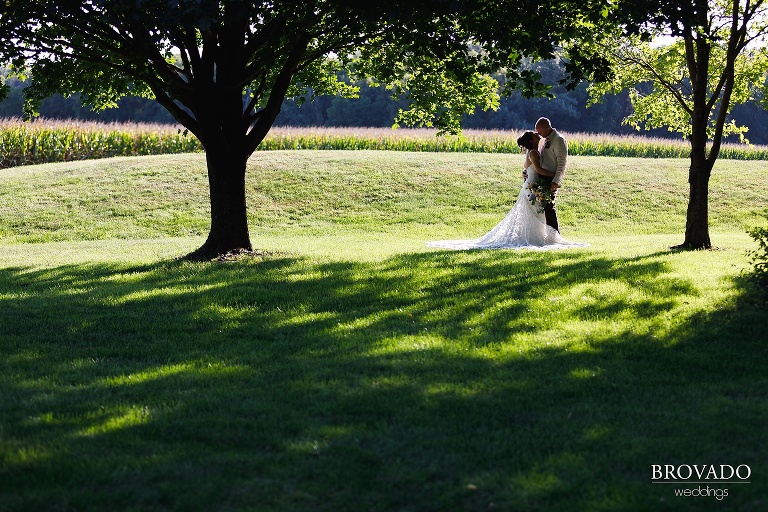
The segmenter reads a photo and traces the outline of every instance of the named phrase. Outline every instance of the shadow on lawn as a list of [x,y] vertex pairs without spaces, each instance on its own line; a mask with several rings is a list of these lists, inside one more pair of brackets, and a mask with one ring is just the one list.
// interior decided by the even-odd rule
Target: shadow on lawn
[[[668,276],[667,253],[623,260],[568,254],[438,252],[397,256],[380,263],[313,263],[295,258],[272,258],[260,262],[198,265],[170,262],[142,267],[83,265],[40,270],[0,269],[1,422],[3,500],[10,509],[357,510],[693,510],[724,505],[715,498],[676,498],[669,486],[651,485],[651,464],[750,464],[754,483],[731,487],[727,506],[752,511],[765,508],[766,436],[768,373],[763,330],[767,313],[745,292],[732,307],[665,325],[697,287]],[[642,292],[641,300],[584,284],[584,276],[598,276],[616,286]],[[568,302],[575,290],[583,298],[578,309]],[[557,314],[540,313],[553,300]]]

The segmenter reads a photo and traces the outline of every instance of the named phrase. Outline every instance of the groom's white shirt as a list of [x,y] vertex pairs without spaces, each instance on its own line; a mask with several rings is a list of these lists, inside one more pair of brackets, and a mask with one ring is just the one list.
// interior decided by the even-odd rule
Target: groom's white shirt
[[556,172],[552,182],[560,185],[566,171],[568,150],[566,141],[557,131],[553,129],[549,136],[543,140],[550,143],[548,148],[546,142],[543,142],[540,150],[541,160],[541,167],[547,170]]

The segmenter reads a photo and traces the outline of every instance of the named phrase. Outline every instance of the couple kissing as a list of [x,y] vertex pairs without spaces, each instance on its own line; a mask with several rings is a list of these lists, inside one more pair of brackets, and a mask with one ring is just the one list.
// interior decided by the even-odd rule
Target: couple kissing
[[542,117],[535,123],[535,131],[526,131],[517,140],[519,146],[525,149],[525,159],[522,173],[524,184],[513,207],[502,221],[480,238],[468,240],[443,240],[427,243],[428,246],[460,250],[467,249],[499,249],[503,248],[544,250],[568,248],[587,247],[586,243],[571,242],[562,237],[556,211],[556,201],[557,191],[561,187],[567,168],[568,148],[567,141],[553,128],[549,119]]

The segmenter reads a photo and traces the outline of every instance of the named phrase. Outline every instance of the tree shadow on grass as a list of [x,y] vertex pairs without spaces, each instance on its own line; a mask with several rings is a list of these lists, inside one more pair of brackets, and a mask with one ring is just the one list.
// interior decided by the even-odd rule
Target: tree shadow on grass
[[374,263],[318,262],[286,257],[232,264],[82,265],[39,270],[0,269],[1,418],[3,500],[11,510],[45,509],[324,510],[696,510],[723,505],[716,498],[676,498],[669,487],[651,484],[651,464],[750,464],[754,483],[730,489],[728,507],[755,511],[765,507],[766,435],[768,375],[762,331],[767,315],[746,292],[729,308],[672,322],[687,297],[698,293],[695,285],[670,275],[665,253],[620,260],[579,253],[546,253],[489,252],[405,254]]

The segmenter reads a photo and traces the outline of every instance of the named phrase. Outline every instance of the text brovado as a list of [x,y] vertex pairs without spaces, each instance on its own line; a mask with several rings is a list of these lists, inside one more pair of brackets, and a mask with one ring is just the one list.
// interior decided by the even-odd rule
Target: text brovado
[[687,464],[677,465],[665,464],[667,465],[654,465],[652,467],[652,480],[657,481],[686,481],[695,477],[698,480],[727,481],[735,478],[739,480],[746,481],[751,477],[751,469],[747,464],[742,464],[735,467],[727,464],[717,465],[711,465],[707,464],[701,465],[691,465]]

